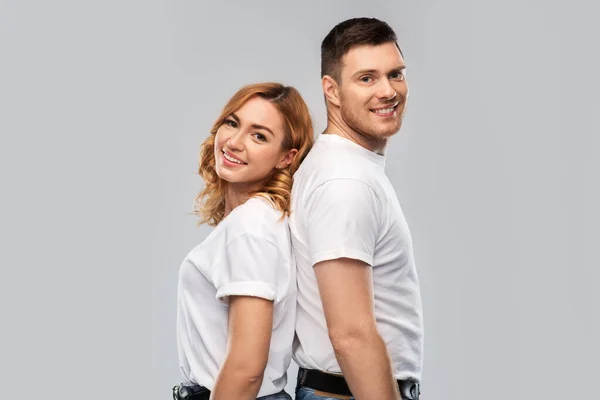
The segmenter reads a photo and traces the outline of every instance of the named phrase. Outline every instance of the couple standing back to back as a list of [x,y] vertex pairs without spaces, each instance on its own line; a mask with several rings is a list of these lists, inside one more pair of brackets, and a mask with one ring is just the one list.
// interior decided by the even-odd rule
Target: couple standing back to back
[[408,94],[403,57],[392,27],[376,18],[353,18],[335,26],[321,44],[322,87],[327,107],[327,129],[313,142],[312,123],[307,106],[296,89],[276,83],[253,84],[240,89],[228,102],[201,148],[199,172],[207,185],[197,198],[196,214],[215,228],[204,241],[190,252],[179,269],[177,333],[182,384],[173,387],[173,398],[184,400],[291,399],[284,389],[292,356],[299,366],[296,389],[297,400],[330,399],[419,399],[423,340],[422,308],[410,233],[392,185],[385,173],[385,152],[389,138],[400,130]]

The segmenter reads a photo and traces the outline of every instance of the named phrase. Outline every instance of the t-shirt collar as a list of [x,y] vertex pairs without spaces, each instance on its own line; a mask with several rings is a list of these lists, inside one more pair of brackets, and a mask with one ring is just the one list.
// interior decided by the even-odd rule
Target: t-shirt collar
[[356,154],[365,157],[382,166],[383,168],[385,165],[385,155],[381,155],[367,149],[358,144],[353,141],[336,134],[330,133],[332,134],[320,134],[317,139],[317,141],[321,141],[325,143],[335,143],[344,147]]

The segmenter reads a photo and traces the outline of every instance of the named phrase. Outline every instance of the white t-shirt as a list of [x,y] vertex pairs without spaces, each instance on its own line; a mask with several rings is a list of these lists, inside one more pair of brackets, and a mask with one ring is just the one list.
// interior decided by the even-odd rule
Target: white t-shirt
[[188,254],[180,267],[178,293],[177,337],[180,367],[185,383],[197,383],[212,391],[220,368],[224,361],[227,343],[228,315],[227,295],[256,296],[274,301],[273,327],[267,366],[258,397],[280,392],[288,382],[286,372],[290,363],[295,321],[296,299],[296,274],[291,247],[287,217],[280,223],[281,214],[265,198],[253,197],[233,210],[225,219],[220,222],[205,240]]
[[321,134],[294,177],[290,221],[293,249],[297,266],[298,304],[293,357],[300,367],[336,373],[342,373],[330,341],[313,266],[319,262],[343,257],[361,260],[373,267],[374,309],[378,330],[387,346],[396,379],[421,379],[423,337],[422,306],[410,232],[393,188],[384,171],[385,157],[370,151],[349,140],[333,134]]

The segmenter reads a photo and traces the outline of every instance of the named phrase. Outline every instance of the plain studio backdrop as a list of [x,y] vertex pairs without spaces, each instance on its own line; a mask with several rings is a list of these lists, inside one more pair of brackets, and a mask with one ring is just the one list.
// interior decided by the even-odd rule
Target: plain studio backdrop
[[[195,174],[199,147],[227,99],[243,84],[260,81],[280,81],[298,88],[312,110],[318,134],[326,125],[319,73],[319,51],[321,39],[336,23],[353,16],[374,16],[386,20],[397,31],[408,68],[410,97],[404,126],[389,147],[386,167],[411,227],[422,290],[426,333],[423,390],[424,400],[597,399],[600,256],[598,252],[600,218],[598,84],[597,8],[582,1],[221,1],[82,1],[24,2],[0,1],[1,195],[1,292],[0,398],[169,399],[171,386],[179,381],[175,333],[177,273],[182,258],[209,233],[208,227],[197,228],[190,212],[202,180]],[[287,388],[293,390],[296,368],[292,365]]]

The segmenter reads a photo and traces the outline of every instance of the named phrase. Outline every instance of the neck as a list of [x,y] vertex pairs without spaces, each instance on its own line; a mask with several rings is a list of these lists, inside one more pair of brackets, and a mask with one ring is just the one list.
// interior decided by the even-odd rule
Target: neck
[[362,132],[356,131],[345,123],[339,112],[332,112],[328,107],[327,112],[327,125],[323,134],[335,134],[350,140],[366,149],[381,155],[384,155],[388,142],[388,138],[375,138]]
[[225,196],[225,206],[224,217],[228,216],[231,212],[235,208],[243,203],[245,195],[248,192],[237,190],[233,185],[229,184],[226,191]]
[[225,205],[224,218],[234,209],[245,202],[248,198],[248,194],[254,192],[261,190],[267,182],[270,176],[259,182],[247,183],[227,183],[225,194]]

